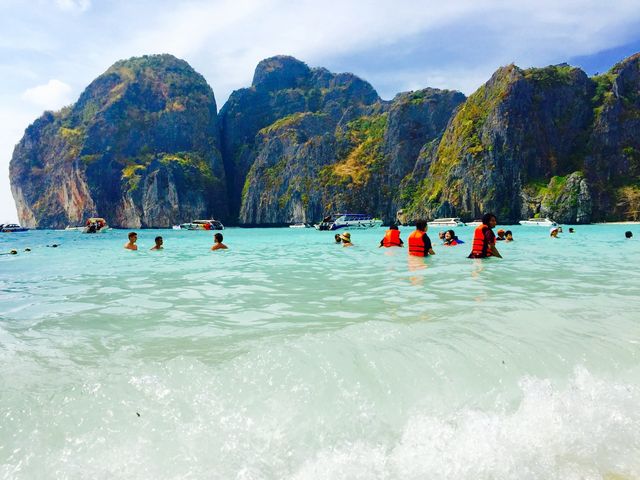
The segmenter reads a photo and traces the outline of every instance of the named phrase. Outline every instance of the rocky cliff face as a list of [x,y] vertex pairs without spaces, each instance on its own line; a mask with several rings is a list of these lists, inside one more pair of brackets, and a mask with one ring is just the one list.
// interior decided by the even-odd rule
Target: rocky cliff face
[[[605,79],[589,79],[581,70],[565,65],[523,70],[513,65],[499,69],[492,78],[467,100],[452,119],[438,145],[424,151],[425,158],[416,164],[423,170],[413,175],[422,180],[404,183],[407,210],[411,216],[457,215],[468,219],[477,218],[484,212],[494,211],[503,223],[515,223],[521,218],[536,215],[548,215],[565,223],[585,223],[604,216],[610,207],[602,202],[615,177],[621,182],[637,182],[638,176],[630,167],[636,143],[631,132],[640,132],[634,116],[639,110],[633,93],[622,94],[618,92],[638,92],[637,59],[631,59],[608,73]],[[621,72],[626,80],[617,80]]]
[[338,210],[363,211],[393,222],[399,209],[408,221],[419,217],[460,216],[468,220],[493,210],[504,224],[539,214],[567,223],[640,218],[640,53],[621,62],[605,74],[590,78],[579,69],[564,65],[523,70],[512,64],[497,70],[490,80],[467,99],[459,92],[430,89],[399,94],[391,101],[382,101],[369,83],[351,74],[335,74],[321,68],[311,68],[293,57],[277,56],[258,63],[251,86],[234,92],[217,116],[213,91],[187,63],[167,55],[140,57],[118,62],[88,86],[77,103],[56,113],[47,112],[27,129],[14,154],[9,170],[21,222],[28,226],[61,227],[99,214],[118,227],[164,226],[198,217],[218,217],[231,224],[262,225],[315,221]]
[[118,62],[89,85],[75,104],[56,113],[48,112],[30,126],[15,150],[10,166],[12,189],[22,223],[29,226],[56,227],[81,223],[89,216],[104,216],[111,225],[131,227],[166,227],[174,223],[205,216],[224,216],[227,212],[226,185],[220,147],[216,105],[213,92],[204,79],[185,62],[168,55],[140,57]]
[[[257,68],[252,88],[235,92],[221,112],[223,131],[223,150],[228,159],[227,171],[237,184],[229,186],[230,190],[240,190],[239,180],[245,179],[238,198],[240,205],[240,224],[280,224],[303,221],[312,222],[336,210],[364,211],[390,219],[394,218],[399,199],[398,183],[413,169],[418,154],[424,143],[440,137],[453,111],[465,98],[461,93],[428,89],[399,95],[391,102],[382,102],[370,85],[350,74],[333,74],[323,69],[311,70],[296,60],[288,57],[278,57],[262,62]],[[251,114],[256,105],[260,105],[258,114]]]
[[[253,194],[253,190],[244,188],[246,182],[253,183],[247,176],[254,162],[262,155],[259,151],[265,144],[265,134],[260,130],[273,126],[268,133],[277,134],[278,128],[277,121],[284,121],[284,126],[292,127],[290,120],[300,113],[314,113],[323,115],[329,120],[327,133],[343,118],[354,118],[369,106],[381,100],[371,85],[351,74],[333,74],[325,69],[310,69],[307,65],[292,57],[278,56],[261,61],[256,69],[251,87],[233,92],[228,101],[221,110],[220,117],[223,153],[228,180],[231,210],[236,215],[240,210],[244,199],[243,192]],[[240,223],[256,223],[256,218],[247,212],[254,212],[253,207],[246,207],[240,215]],[[255,203],[255,199],[248,199],[248,203]]]

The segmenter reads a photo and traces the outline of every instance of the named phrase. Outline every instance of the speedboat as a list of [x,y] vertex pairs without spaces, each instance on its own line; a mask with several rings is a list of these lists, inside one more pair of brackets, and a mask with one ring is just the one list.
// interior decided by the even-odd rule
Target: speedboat
[[373,217],[367,214],[360,214],[340,213],[330,217],[325,217],[322,222],[313,226],[319,230],[336,230],[342,228],[370,228],[382,226],[382,220]]
[[461,218],[454,217],[456,218],[439,218],[429,222],[427,222],[428,226],[433,227],[461,227],[466,225],[459,219]]
[[204,220],[194,220],[191,222],[181,224],[178,226],[173,226],[173,229],[190,230],[224,230],[224,225],[220,221],[213,219],[208,219]]
[[557,226],[557,223],[548,218],[531,218],[527,220],[523,220],[519,221],[520,225],[527,226],[541,226],[548,227]]
[[289,225],[289,228],[310,228],[310,226],[305,223],[297,223]]
[[4,233],[8,233],[23,232],[30,230],[17,224],[0,224],[0,232]]
[[466,223],[466,226],[469,226],[476,227],[483,224],[481,223],[483,223],[481,219],[477,219],[470,222]]
[[82,233],[86,233],[90,234],[97,233],[105,233],[111,229],[104,218],[96,217],[91,218],[87,219],[85,227],[82,228]]

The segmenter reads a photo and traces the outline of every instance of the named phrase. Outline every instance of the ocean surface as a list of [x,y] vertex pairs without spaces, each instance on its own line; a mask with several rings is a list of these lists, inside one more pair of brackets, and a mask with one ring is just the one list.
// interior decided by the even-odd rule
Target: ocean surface
[[[377,249],[385,229],[352,231],[353,249],[334,244],[333,233],[304,229],[228,229],[223,232],[230,250],[211,252],[212,232],[139,230],[139,252],[124,251],[125,229],[92,236],[56,230],[0,235],[0,253],[16,248],[19,255],[0,255],[0,479],[544,479],[639,479],[640,471],[640,225],[592,225],[551,239],[547,227],[513,227],[515,242],[497,244],[504,259],[467,260],[473,227],[456,229],[466,245],[446,248],[438,245],[436,230],[430,229],[436,257],[408,259],[406,249]],[[150,252],[155,235],[164,236],[165,251]],[[624,230],[634,231],[635,239],[625,240]],[[405,241],[412,228],[401,229]]]

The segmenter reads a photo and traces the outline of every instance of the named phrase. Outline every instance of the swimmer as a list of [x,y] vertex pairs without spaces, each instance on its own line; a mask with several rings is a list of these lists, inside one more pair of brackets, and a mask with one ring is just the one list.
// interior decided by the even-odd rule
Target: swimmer
[[510,242],[514,241],[512,231],[508,230],[505,233],[505,240],[506,242]]
[[334,237],[336,244],[340,244],[341,243],[341,239],[340,234],[336,233],[334,236]]
[[571,227],[569,229],[569,233],[575,233],[575,229]]
[[472,250],[468,258],[479,258],[494,257],[503,258],[496,247],[496,237],[492,230],[497,225],[497,219],[495,215],[491,213],[486,213],[482,219],[482,224],[475,228],[472,246]]
[[380,242],[379,247],[383,247],[387,248],[392,247],[403,247],[404,243],[400,237],[400,233],[397,225],[391,224],[384,237]]
[[[408,236],[409,251],[409,255],[419,257],[426,257],[430,255],[436,255],[432,248],[432,243],[427,234],[428,226],[427,221],[422,219],[415,222],[416,229]],[[444,232],[442,232],[444,237]]]
[[223,242],[223,235],[220,233],[216,233],[214,236],[214,244],[211,248],[211,250],[225,249],[229,249],[228,248]]
[[13,249],[8,252],[4,253],[0,253],[0,255],[17,255],[18,253],[18,251],[14,249]]
[[465,242],[460,241],[456,235],[455,234],[454,230],[447,230],[445,233],[445,237],[443,245],[446,246],[455,246]]
[[58,248],[56,247],[60,246],[60,244],[54,244],[50,245],[46,245],[46,247],[54,248]]
[[163,238],[162,236],[158,236],[156,237],[155,238],[155,246],[150,249],[150,250],[154,251],[155,250],[162,250],[163,248]]
[[137,244],[136,246],[137,238],[137,233],[135,232],[130,232],[128,235],[128,243],[125,244],[124,248],[127,249],[137,251],[138,249]]
[[440,241],[444,242],[446,233],[445,231],[440,231],[439,233],[438,231],[438,236]]
[[555,238],[559,237],[558,236],[559,230],[557,227],[552,227],[550,230],[550,237]]
[[497,234],[496,241],[504,241],[506,240],[505,235],[506,233],[504,229],[500,229],[496,232]]
[[341,240],[343,245],[343,247],[348,247],[353,246],[353,243],[351,241],[351,237],[349,232],[344,232],[344,233],[340,235]]
[[27,252],[31,252],[31,249],[29,248],[25,248],[25,250],[23,251]]
[[630,231],[626,231],[625,234],[625,238],[630,239],[633,237],[633,233]]

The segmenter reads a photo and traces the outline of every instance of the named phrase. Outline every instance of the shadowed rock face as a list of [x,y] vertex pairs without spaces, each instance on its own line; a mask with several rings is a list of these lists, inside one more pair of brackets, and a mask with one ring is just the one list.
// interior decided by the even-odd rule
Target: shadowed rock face
[[[311,113],[326,115],[329,120],[327,134],[344,118],[354,118],[369,106],[381,101],[371,85],[352,74],[333,74],[324,69],[311,69],[305,64],[291,57],[279,56],[264,60],[256,67],[252,87],[235,91],[221,110],[220,115],[223,154],[227,176],[232,214],[239,214],[243,199],[242,194],[246,182],[249,171],[258,157],[264,135],[259,135],[260,131],[296,114]],[[240,215],[240,223],[256,223],[252,216]]]
[[605,79],[589,79],[581,70],[564,65],[524,70],[512,65],[500,69],[462,105],[451,121],[438,145],[423,150],[412,180],[403,184],[408,200],[406,205],[411,217],[439,215],[445,213],[471,219],[489,211],[495,212],[503,223],[515,223],[521,218],[535,215],[550,216],[565,223],[583,223],[608,216],[612,207],[605,202],[612,185],[638,181],[638,172],[633,169],[638,129],[638,96],[628,92],[626,97],[615,91],[639,92],[637,57],[613,68]]
[[55,113],[47,112],[29,127],[14,152],[10,167],[13,194],[17,202],[20,221],[29,226],[56,227],[81,223],[89,216],[104,216],[111,225],[131,227],[161,227],[203,216],[227,216],[226,184],[220,150],[216,105],[213,92],[204,79],[185,62],[168,55],[140,57],[118,62],[89,85],[75,104]]

